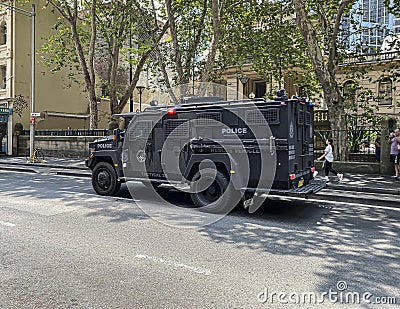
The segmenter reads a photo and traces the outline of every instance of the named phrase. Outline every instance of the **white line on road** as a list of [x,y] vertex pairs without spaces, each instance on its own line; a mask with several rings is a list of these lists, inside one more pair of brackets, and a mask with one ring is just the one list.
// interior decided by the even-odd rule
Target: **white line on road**
[[[320,199],[313,199],[311,198],[305,199],[301,197],[284,196],[283,199],[298,200],[307,202],[324,203],[341,205],[346,206],[350,206],[348,205],[354,206],[358,206],[368,208],[382,209],[394,211],[400,211],[400,208],[395,207],[391,207],[374,205],[370,205],[358,203],[351,202],[351,201],[347,202],[330,200]],[[282,197],[273,195],[273,197],[277,197],[281,199],[282,199]]]
[[17,226],[15,224],[8,222],[0,221],[0,225],[7,226],[8,227],[12,227]]
[[211,271],[207,269],[203,268],[186,265],[185,264],[167,260],[160,258],[150,256],[146,255],[136,255],[135,258],[149,260],[158,263],[172,266],[175,268],[179,268],[193,272],[200,274],[206,275],[210,275]]

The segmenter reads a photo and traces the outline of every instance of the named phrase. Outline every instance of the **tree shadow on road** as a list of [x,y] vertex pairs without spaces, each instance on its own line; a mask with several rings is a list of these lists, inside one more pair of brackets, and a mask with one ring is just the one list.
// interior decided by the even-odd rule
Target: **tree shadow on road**
[[[348,291],[361,293],[368,292],[375,296],[399,296],[400,268],[400,243],[399,239],[400,223],[399,212],[382,209],[374,209],[355,206],[331,208],[328,203],[322,202],[318,205],[307,202],[290,203],[268,200],[256,215],[257,219],[246,218],[246,220],[229,222],[229,220],[224,220],[224,230],[220,227],[221,222],[202,228],[201,233],[206,237],[217,243],[229,243],[240,249],[248,249],[275,255],[311,258],[321,258],[324,268],[314,272],[319,279],[320,283],[315,289],[319,292],[328,292],[329,288],[336,291],[336,282],[345,281],[348,285]],[[301,291],[286,291],[290,292],[303,292]]]

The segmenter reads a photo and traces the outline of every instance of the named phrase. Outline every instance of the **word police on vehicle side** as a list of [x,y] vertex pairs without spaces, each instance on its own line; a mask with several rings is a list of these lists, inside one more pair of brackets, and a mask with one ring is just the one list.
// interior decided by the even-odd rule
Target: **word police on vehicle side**
[[180,184],[190,188],[190,194],[194,205],[206,211],[218,213],[228,212],[236,206],[242,198],[244,206],[250,208],[256,200],[267,194],[306,196],[317,192],[326,186],[325,182],[313,179],[314,169],[314,113],[312,104],[306,100],[298,98],[288,99],[284,95],[271,101],[259,99],[228,101],[213,97],[187,98],[179,104],[173,106],[156,104],[147,108],[142,112],[117,115],[129,119],[129,124],[125,131],[115,130],[114,135],[97,140],[89,145],[90,151],[86,164],[92,171],[92,186],[99,195],[115,195],[119,190],[122,182],[131,181],[140,181],[153,187],[166,184]]

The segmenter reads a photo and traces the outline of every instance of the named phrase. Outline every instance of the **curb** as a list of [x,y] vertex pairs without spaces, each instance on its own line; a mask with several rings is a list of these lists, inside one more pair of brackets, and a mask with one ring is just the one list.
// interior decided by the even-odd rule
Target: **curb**
[[51,168],[69,169],[78,170],[87,171],[90,169],[88,168],[84,168],[72,166],[60,165],[42,164],[43,163],[34,164],[26,163],[8,162],[0,161],[0,164],[3,165],[8,165],[27,166],[48,167]]
[[380,196],[370,196],[360,197],[353,195],[348,196],[347,194],[351,194],[349,190],[346,192],[342,191],[342,195],[339,195],[333,192],[329,194],[325,193],[322,195],[313,195],[312,199],[321,201],[330,202],[334,201],[337,202],[347,203],[351,204],[352,203],[356,203],[377,206],[381,206],[399,209],[400,205],[396,199],[388,199],[393,197],[390,194],[389,198],[387,194],[385,198],[380,198]]
[[90,174],[86,174],[74,172],[69,172],[57,171],[56,174],[57,175],[76,177],[87,178],[91,178],[92,175]]
[[14,167],[0,166],[0,170],[14,171],[19,172],[24,172],[35,173],[39,173],[35,170],[26,168],[20,167],[22,168]]
[[336,185],[328,184],[326,188],[334,190],[350,191],[355,192],[375,193],[380,194],[385,194],[400,195],[400,189],[384,188],[374,188],[363,186],[356,187],[340,185]]

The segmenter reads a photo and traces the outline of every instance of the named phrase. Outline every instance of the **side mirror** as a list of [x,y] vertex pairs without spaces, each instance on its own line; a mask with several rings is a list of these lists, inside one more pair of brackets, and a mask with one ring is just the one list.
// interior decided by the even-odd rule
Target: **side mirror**
[[120,129],[114,129],[113,132],[113,140],[115,141],[119,141],[121,136],[120,135]]

